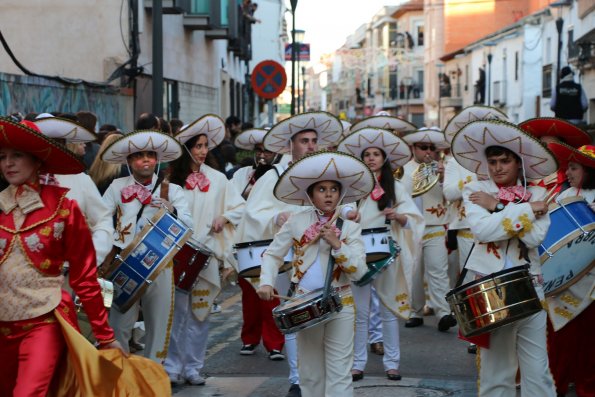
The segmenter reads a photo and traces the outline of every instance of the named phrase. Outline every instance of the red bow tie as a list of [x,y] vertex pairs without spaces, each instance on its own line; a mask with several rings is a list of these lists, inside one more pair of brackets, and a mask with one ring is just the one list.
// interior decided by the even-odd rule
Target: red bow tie
[[[322,221],[320,220],[308,227],[301,238],[301,243],[306,244],[312,241],[318,237],[322,228],[329,220]],[[337,225],[332,225],[331,228],[335,233],[337,237],[340,237],[341,231],[335,226]]]
[[206,175],[201,172],[192,172],[187,178],[185,182],[185,188],[189,190],[194,190],[197,186],[201,192],[208,192],[210,185],[210,180],[206,176]]
[[497,198],[501,201],[503,201],[507,203],[512,202],[528,202],[532,194],[523,187],[518,185],[515,186],[501,187],[499,189]]
[[60,185],[54,174],[50,173],[46,173],[48,174],[41,174],[39,175],[40,183],[42,184],[56,186],[60,186]]
[[151,203],[151,198],[152,194],[150,190],[141,185],[135,183],[126,187],[121,190],[121,197],[123,203],[127,203],[132,201],[136,198],[144,205]]
[[375,186],[370,195],[370,197],[373,199],[371,200],[378,201],[385,193],[385,192],[381,186],[379,182],[375,183]]

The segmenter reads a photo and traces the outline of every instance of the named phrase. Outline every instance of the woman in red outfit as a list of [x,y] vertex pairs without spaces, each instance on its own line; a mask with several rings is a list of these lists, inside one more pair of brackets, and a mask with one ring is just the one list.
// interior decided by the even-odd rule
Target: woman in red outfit
[[64,261],[69,263],[70,285],[80,299],[88,316],[100,348],[121,348],[107,320],[107,314],[97,279],[95,253],[89,229],[76,202],[66,198],[67,188],[39,184],[39,172],[66,174],[83,172],[84,166],[69,151],[41,135],[33,124],[19,124],[6,119],[0,119],[0,170],[8,186],[0,194],[0,396],[47,396],[54,375],[64,375],[62,365],[67,349],[65,336],[69,327],[76,328],[76,313],[69,295],[62,292]]

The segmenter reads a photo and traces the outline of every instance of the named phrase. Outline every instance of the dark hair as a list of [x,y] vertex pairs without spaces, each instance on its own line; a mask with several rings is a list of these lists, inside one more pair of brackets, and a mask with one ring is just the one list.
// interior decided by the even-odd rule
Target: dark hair
[[94,113],[87,111],[80,111],[75,114],[78,119],[79,124],[86,128],[88,130],[95,133],[95,129],[97,121],[97,117]]
[[228,128],[229,127],[233,124],[240,124],[241,122],[241,120],[236,116],[232,116],[234,115],[230,116],[225,120],[225,123]]
[[172,135],[172,131],[170,125],[168,121],[161,117],[159,118],[160,130],[160,131],[166,134],[171,136]]
[[520,157],[515,153],[509,149],[501,146],[490,146],[485,149],[485,153],[486,157],[493,157],[503,155],[505,155],[507,158],[511,156],[517,160],[522,165],[522,161]]
[[[194,146],[200,137],[205,135],[201,134],[189,139],[183,146],[182,155],[177,159],[169,164],[168,170],[170,182],[183,187],[188,176],[192,171],[191,166],[193,160],[189,152],[192,147]],[[211,167],[211,168],[218,169],[215,160],[210,151],[209,151],[204,163]]]
[[[384,161],[380,171],[380,178],[379,183],[385,193],[377,202],[378,208],[381,211],[388,207],[388,206],[395,205],[396,198],[394,186],[395,182],[394,176],[391,167],[390,162],[386,160],[386,155],[385,151],[380,148],[378,148],[382,154]],[[362,160],[364,155],[365,150],[364,150],[361,155]]]
[[588,189],[595,189],[595,168],[588,167],[581,164],[585,173],[581,189],[587,190]]
[[170,123],[171,129],[172,134],[177,134],[184,124],[182,120],[178,119],[171,119],[169,123]]
[[[313,196],[314,187],[320,183],[328,181],[326,180],[322,180],[314,183],[313,183],[307,187],[307,190],[306,190],[309,197],[312,198]],[[339,187],[339,191],[341,194],[342,189],[342,185],[340,182],[333,180],[330,181],[336,183]]]
[[159,128],[159,119],[154,114],[148,113],[142,113],[135,123],[135,130],[147,130]]

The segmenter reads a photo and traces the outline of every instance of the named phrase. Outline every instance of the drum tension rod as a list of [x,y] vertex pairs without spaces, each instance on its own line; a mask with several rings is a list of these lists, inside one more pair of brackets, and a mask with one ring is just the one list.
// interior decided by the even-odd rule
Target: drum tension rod
[[583,234],[583,235],[588,234],[587,232],[582,226],[568,210],[564,204],[563,204],[558,200],[555,201],[563,208],[563,209],[566,213],[578,227],[579,228],[580,228]]
[[[155,223],[151,220],[147,218],[147,221],[158,231],[164,236],[166,237],[170,237],[170,235],[162,230],[160,227],[158,227],[156,223]],[[182,248],[182,246],[178,244],[175,240],[173,240],[173,244],[180,249]]]

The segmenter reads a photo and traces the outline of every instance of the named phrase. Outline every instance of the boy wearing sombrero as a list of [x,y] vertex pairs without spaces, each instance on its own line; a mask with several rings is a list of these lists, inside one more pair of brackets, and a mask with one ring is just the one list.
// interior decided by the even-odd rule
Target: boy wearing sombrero
[[[453,156],[465,168],[477,174],[478,178],[490,178],[466,184],[463,190],[463,198],[468,222],[474,237],[474,244],[465,266],[472,278],[478,278],[517,266],[530,265],[530,273],[535,276],[535,288],[540,300],[544,298],[541,273],[541,266],[537,248],[544,239],[550,224],[545,198],[546,189],[535,186],[528,186],[527,179],[537,179],[549,175],[557,169],[557,162],[547,148],[514,125],[503,121],[482,121],[470,122],[454,136],[451,146]],[[479,348],[479,396],[515,395],[515,374],[520,366],[522,396],[535,396],[552,397],[556,396],[551,374],[549,370],[546,346],[546,311],[542,311],[492,331],[489,335],[489,348]]]
[[[162,205],[177,216],[180,221],[187,225],[192,225],[192,217],[181,186],[168,184],[167,198],[161,198],[161,190],[165,187],[161,183],[155,171],[158,163],[172,161],[181,155],[182,148],[174,138],[161,132],[148,130],[132,132],[113,142],[102,154],[102,160],[111,163],[126,164],[130,170],[131,176],[115,179],[104,193],[103,198],[115,220],[114,245],[121,250],[130,245],[144,224],[156,214]],[[172,266],[167,265],[161,273],[149,286],[139,300],[130,309],[123,313],[116,309],[110,311],[110,321],[113,325],[118,341],[127,348],[133,326],[137,320],[141,300],[146,330],[144,356],[160,363],[166,359],[173,311],[173,299]]]
[[373,175],[361,161],[345,153],[319,152],[307,156],[290,166],[281,176],[274,189],[275,197],[285,203],[297,206],[312,206],[294,214],[283,225],[264,255],[258,293],[263,300],[273,299],[275,279],[284,261],[284,257],[292,246],[294,253],[291,276],[292,288],[297,296],[322,289],[330,282],[331,288],[340,294],[343,308],[340,312],[331,314],[328,321],[297,332],[300,382],[303,397],[334,396],[353,396],[351,369],[353,363],[354,311],[350,282],[359,280],[367,271],[360,225],[348,220],[336,222],[340,202],[352,202],[362,198],[371,192],[374,185]]

